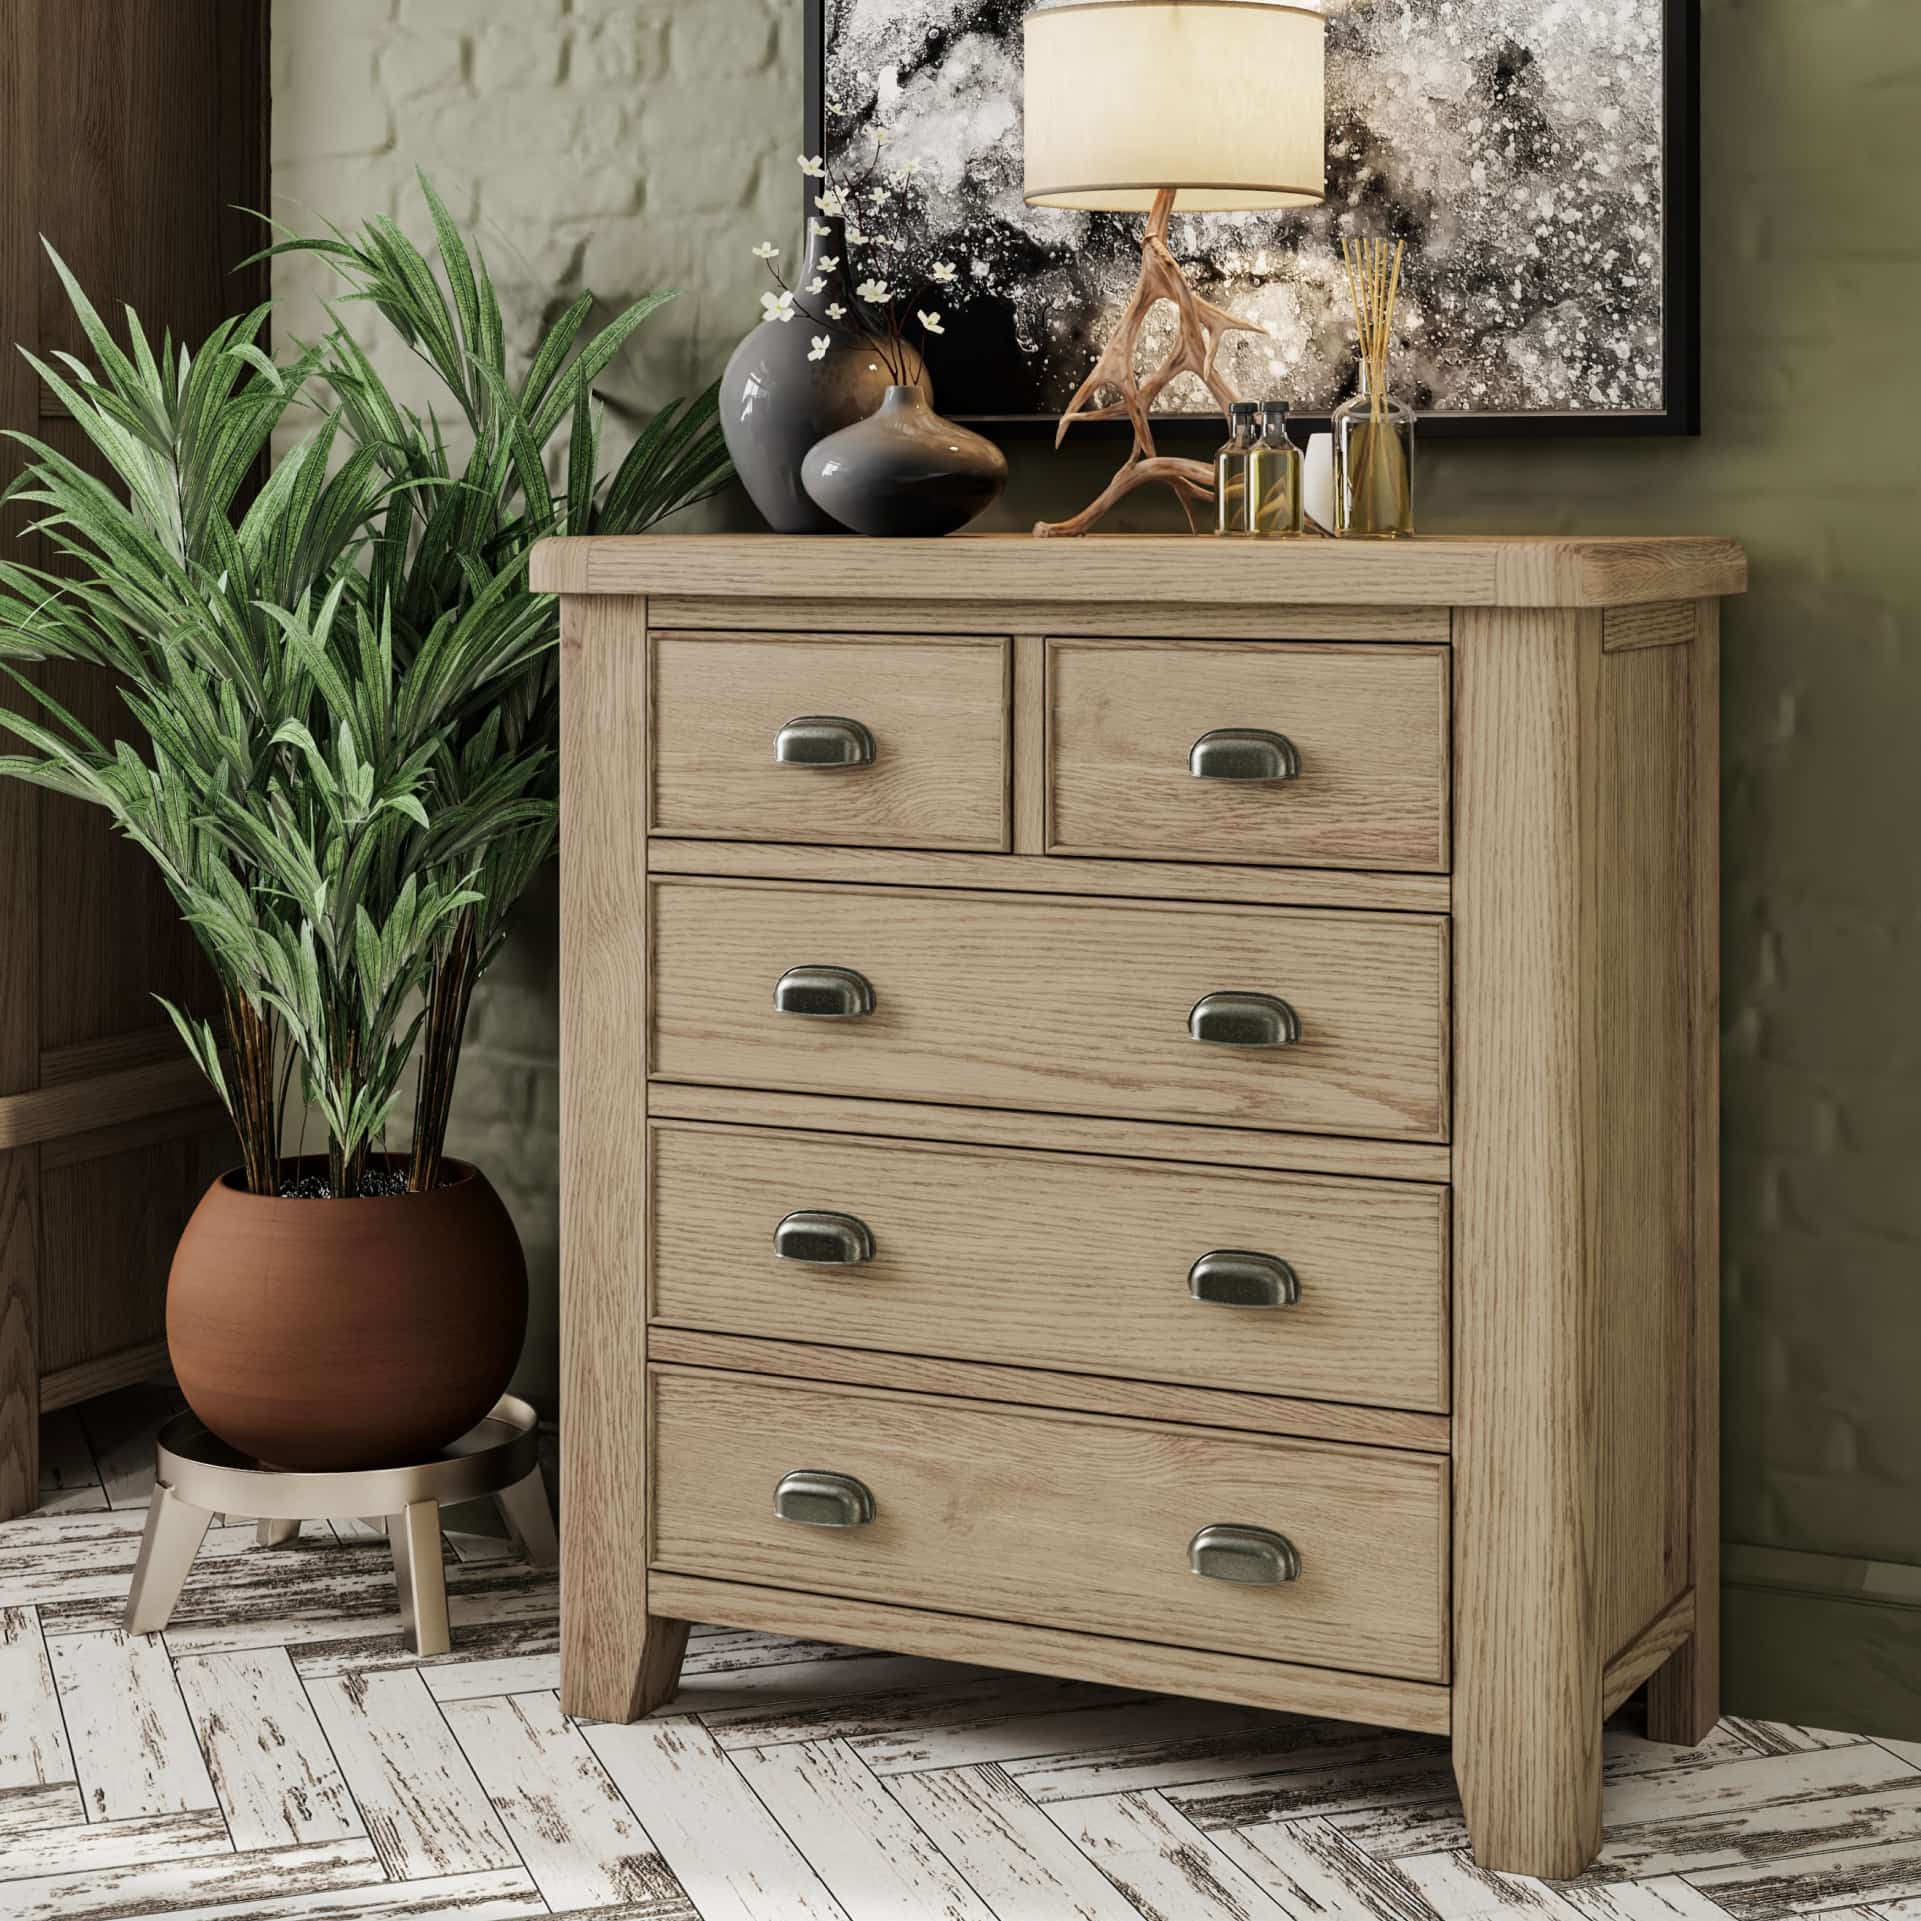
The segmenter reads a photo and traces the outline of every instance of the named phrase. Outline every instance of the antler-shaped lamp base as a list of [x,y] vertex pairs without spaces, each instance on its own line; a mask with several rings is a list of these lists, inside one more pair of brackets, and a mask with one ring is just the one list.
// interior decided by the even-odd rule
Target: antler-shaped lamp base
[[[1159,456],[1152,432],[1149,413],[1164,390],[1184,372],[1198,376],[1226,415],[1236,396],[1215,366],[1224,337],[1232,331],[1266,332],[1258,323],[1240,319],[1194,293],[1167,241],[1176,193],[1170,189],[1158,192],[1146,223],[1140,278],[1113,334],[1062,417],[1055,441],[1058,449],[1074,421],[1125,418],[1133,425],[1133,446],[1126,461],[1102,493],[1072,520],[1038,524],[1033,531],[1042,538],[1084,535],[1124,496],[1144,484],[1163,483],[1174,489],[1192,530],[1196,530],[1194,503],[1214,499],[1213,467],[1207,462]],[[1150,313],[1163,299],[1175,306],[1176,338],[1158,366],[1144,378],[1136,371],[1140,339]],[[1098,397],[1108,390],[1116,397],[1102,404]]]

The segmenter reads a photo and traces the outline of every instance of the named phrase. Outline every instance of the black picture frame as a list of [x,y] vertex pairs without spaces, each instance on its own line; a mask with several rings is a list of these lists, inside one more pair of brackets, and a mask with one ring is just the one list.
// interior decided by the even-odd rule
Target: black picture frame
[[[1421,432],[1447,438],[1522,437],[1526,438],[1685,437],[1701,433],[1701,315],[1700,0],[1664,0],[1663,199],[1663,407],[1660,411],[1474,414],[1451,411],[1421,415]],[[821,153],[825,144],[825,0],[802,0],[805,80],[803,140],[807,153]],[[1054,431],[1059,415],[953,411],[952,417],[1002,433]],[[1155,428],[1176,439],[1219,430],[1220,415],[1211,412],[1155,414]],[[1128,433],[1124,421],[1076,424],[1075,433]],[[1296,425],[1307,431],[1326,426],[1325,419],[1296,415]],[[813,182],[803,181],[803,215],[811,215]]]

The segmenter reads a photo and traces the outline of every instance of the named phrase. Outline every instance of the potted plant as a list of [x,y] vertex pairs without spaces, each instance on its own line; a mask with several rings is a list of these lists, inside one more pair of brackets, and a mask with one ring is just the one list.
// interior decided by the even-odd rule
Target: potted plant
[[[212,1185],[179,1243],[167,1297],[169,1350],[187,1399],[214,1432],[249,1456],[289,1469],[346,1469],[422,1458],[480,1419],[505,1385],[525,1334],[526,1270],[509,1216],[480,1173],[444,1154],[447,1118],[468,996],[555,835],[552,600],[526,590],[531,541],[607,511],[633,458],[602,489],[590,385],[644,310],[572,352],[582,313],[540,342],[528,377],[508,385],[492,288],[437,206],[445,264],[487,430],[457,470],[438,433],[398,409],[338,333],[278,364],[259,345],[265,310],[222,324],[195,354],[154,347],[131,314],[124,350],[56,260],[95,363],[34,364],[121,483],[117,492],[34,439],[10,497],[34,509],[62,572],[0,561],[0,656],[82,661],[115,674],[136,733],[100,740],[9,664],[38,711],[0,711],[21,750],[0,760],[3,771],[100,805],[153,857],[221,983],[219,1015],[168,1009],[234,1120],[242,1165]],[[686,499],[723,479],[684,428],[696,408],[674,408],[653,444],[656,498]],[[271,432],[324,374],[334,388],[313,436],[245,497]],[[407,1064],[418,1053],[422,1090],[410,1152],[382,1151]],[[540,455],[563,423],[572,481],[560,501],[546,490]],[[285,1151],[319,1121],[325,1154]]]

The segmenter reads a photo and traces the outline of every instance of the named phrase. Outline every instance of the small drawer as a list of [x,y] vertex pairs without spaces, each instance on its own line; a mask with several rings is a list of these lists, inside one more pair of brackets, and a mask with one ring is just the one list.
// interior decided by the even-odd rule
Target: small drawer
[[651,1128],[650,1314],[662,1324],[719,1333],[1435,1412],[1447,1411],[1447,1195],[1438,1187],[666,1122]]
[[1002,639],[955,637],[913,639],[668,632],[650,636],[652,761],[649,830],[661,836],[994,852],[1008,848],[1008,643]]
[[663,1570],[1436,1682],[1447,1679],[1448,1478],[1442,1459],[932,1397],[811,1386],[706,1370],[652,1370],[653,1565]]
[[[1445,1139],[1448,1118],[1447,921],[1440,917],[1140,903],[876,887],[664,878],[654,883],[650,1072],[661,1080],[1430,1141]],[[778,1010],[776,993],[792,1009],[845,1010],[839,1019]],[[1293,1020],[1298,1037],[1286,1041],[1281,1014]]]
[[1438,872],[1449,864],[1449,651],[1447,647],[1055,640],[1048,650],[1048,850],[1052,853]]

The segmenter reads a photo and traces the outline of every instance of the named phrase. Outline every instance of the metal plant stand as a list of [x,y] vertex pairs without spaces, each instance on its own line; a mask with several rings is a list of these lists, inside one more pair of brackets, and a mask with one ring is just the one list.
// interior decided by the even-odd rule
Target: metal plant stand
[[432,1460],[416,1465],[337,1473],[281,1472],[261,1468],[211,1435],[197,1417],[186,1412],[164,1426],[157,1441],[157,1478],[129,1595],[125,1624],[129,1633],[152,1633],[166,1627],[214,1515],[243,1515],[257,1520],[259,1545],[278,1545],[297,1536],[302,1521],[371,1517],[384,1528],[392,1549],[403,1627],[416,1655],[448,1653],[450,1638],[440,1532],[440,1506],[493,1496],[532,1566],[549,1567],[558,1561],[554,1522],[538,1464],[537,1416],[529,1403],[503,1395],[487,1418]]

